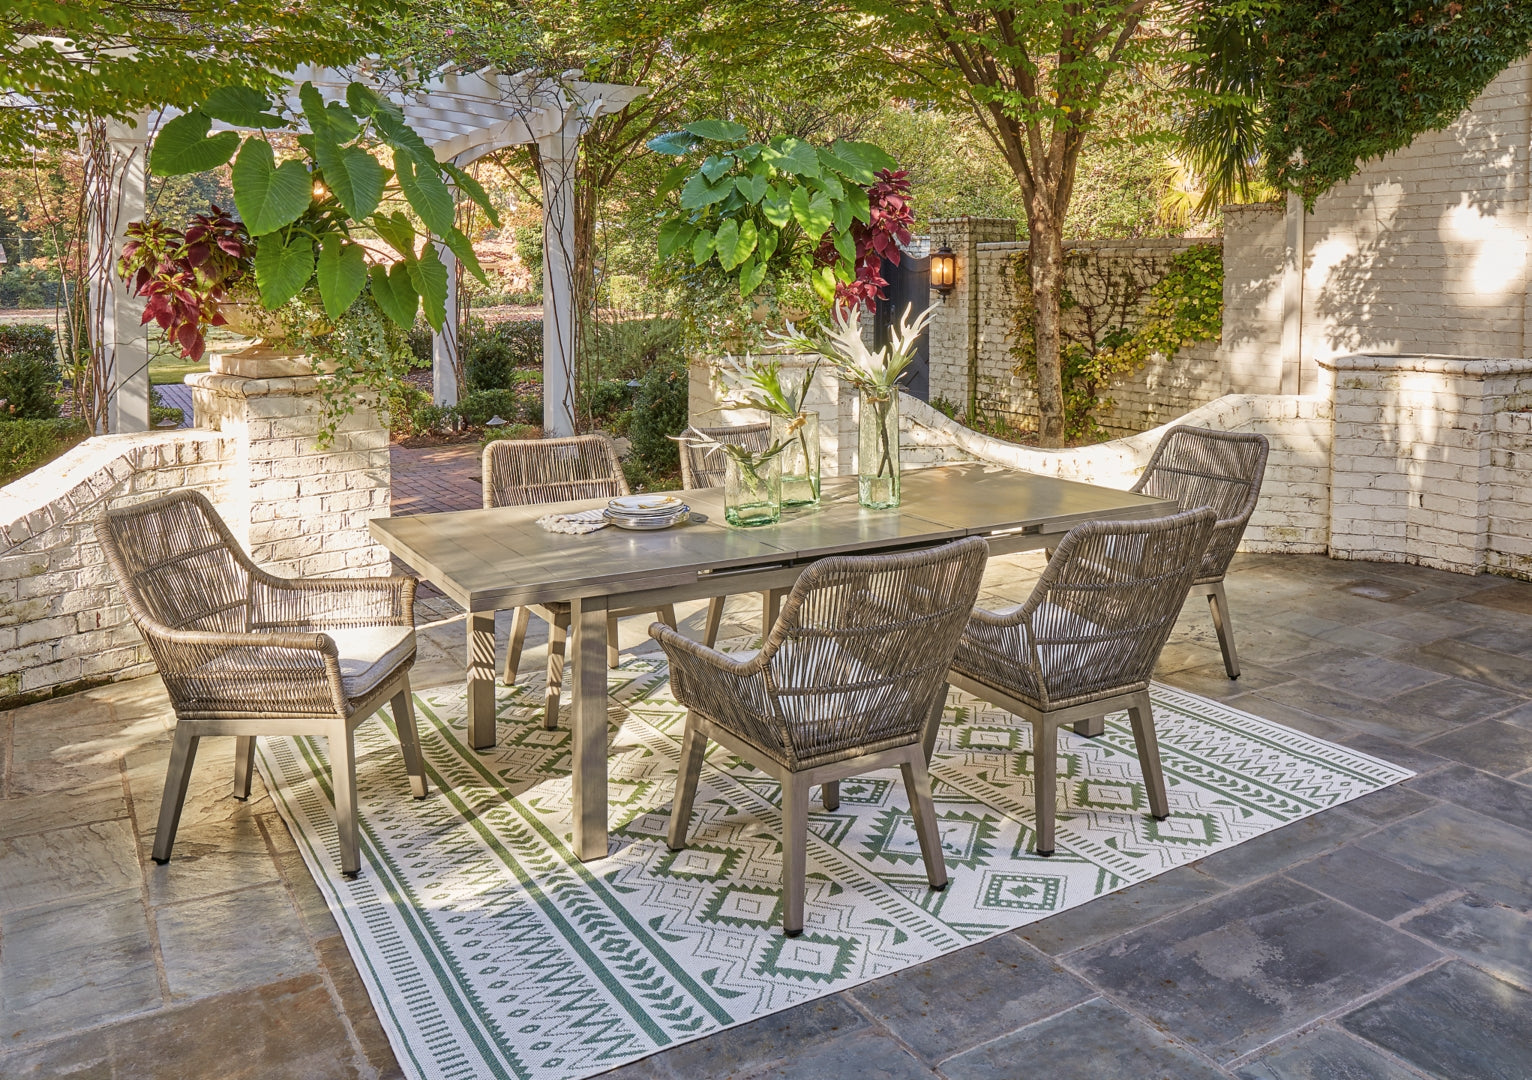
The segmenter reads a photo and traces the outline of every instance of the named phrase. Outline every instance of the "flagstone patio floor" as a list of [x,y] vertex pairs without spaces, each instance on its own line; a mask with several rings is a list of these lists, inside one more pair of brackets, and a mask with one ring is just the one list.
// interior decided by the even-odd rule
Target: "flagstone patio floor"
[[[1228,587],[1245,673],[1236,683],[1225,679],[1205,606],[1190,602],[1159,666],[1162,681],[1416,769],[1416,778],[1042,922],[866,985],[658,1055],[612,1073],[623,1080],[690,1077],[1081,1078],[1499,1078],[1532,1076],[1532,583],[1308,556],[1240,556]],[[232,740],[209,740],[200,755],[172,863],[156,867],[148,856],[169,747],[170,711],[158,679],[148,678],[0,713],[0,1077],[368,1079],[401,1075],[341,938],[270,798],[231,799]],[[460,678],[463,628],[442,599],[427,610],[417,687]],[[987,603],[1024,597],[1041,563],[1037,555],[996,560],[985,582]],[[647,644],[641,620],[626,621],[623,636],[629,648]],[[744,633],[755,607],[743,596],[730,611]],[[703,614],[696,604],[682,613],[695,634]],[[541,640],[523,663],[540,664]]]

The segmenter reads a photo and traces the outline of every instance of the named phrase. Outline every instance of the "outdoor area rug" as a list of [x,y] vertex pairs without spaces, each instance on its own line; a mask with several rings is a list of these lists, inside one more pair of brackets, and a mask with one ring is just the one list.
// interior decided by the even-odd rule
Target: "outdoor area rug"
[[364,873],[355,882],[341,878],[324,739],[261,738],[260,768],[340,926],[405,1073],[412,1078],[582,1077],[891,973],[1069,908],[1409,777],[1407,770],[1183,692],[1156,685],[1152,693],[1172,815],[1160,824],[1149,817],[1126,715],[1112,715],[1099,739],[1061,735],[1056,856],[1033,856],[1030,728],[1014,717],[953,691],[932,767],[935,801],[951,884],[942,893],[928,890],[898,770],[843,783],[839,810],[811,812],[805,934],[789,940],[780,932],[779,786],[714,745],[709,750],[688,850],[671,853],[664,843],[685,715],[671,696],[663,657],[635,657],[611,673],[611,851],[607,859],[582,865],[569,852],[568,729],[542,730],[539,685],[500,689],[498,746],[483,755],[468,749],[462,687],[416,694],[432,795],[413,801],[391,723],[373,718],[356,733]]

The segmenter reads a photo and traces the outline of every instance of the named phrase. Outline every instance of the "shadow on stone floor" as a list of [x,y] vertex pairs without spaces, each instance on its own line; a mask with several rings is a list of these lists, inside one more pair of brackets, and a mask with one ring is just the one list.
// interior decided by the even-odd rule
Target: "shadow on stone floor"
[[[613,1077],[1018,1077],[1045,1069],[1054,1078],[1524,1077],[1532,1049],[1532,667],[1532,585],[1401,566],[1267,555],[1239,557],[1228,587],[1245,677],[1226,680],[1204,602],[1190,600],[1159,666],[1162,681],[1402,764],[1417,778],[991,941],[616,1070]],[[160,868],[148,860],[172,720],[157,679],[146,678],[0,714],[0,1076],[390,1078],[402,1075],[328,910],[260,782],[247,804],[231,798],[232,740],[208,740],[200,753],[173,862]],[[452,683],[462,671],[464,624],[451,603],[424,603],[416,687]],[[981,602],[994,607],[1023,599],[1043,562],[1036,554],[995,560]],[[729,607],[735,633],[755,632],[756,601],[740,596]],[[544,662],[545,633],[534,619],[524,669]],[[624,648],[648,648],[643,618],[622,625]],[[702,605],[688,605],[683,630],[700,632]]]

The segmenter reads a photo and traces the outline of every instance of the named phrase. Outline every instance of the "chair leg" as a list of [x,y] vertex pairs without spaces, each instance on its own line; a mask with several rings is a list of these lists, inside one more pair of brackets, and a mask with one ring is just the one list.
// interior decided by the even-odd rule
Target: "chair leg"
[[189,727],[178,724],[174,732],[172,748],[157,826],[152,858],[159,865],[169,861],[200,737],[191,734]]
[[727,597],[712,597],[709,602],[703,640],[705,644],[710,647],[715,646],[720,629]]
[[530,618],[530,610],[525,606],[514,609],[512,617],[512,626],[507,650],[503,680],[506,685],[515,685],[519,671],[519,667]]
[[544,727],[547,731],[557,729],[570,619],[569,615],[557,615],[550,624],[545,699]]
[[1090,738],[1098,737],[1104,733],[1104,716],[1097,716],[1074,722],[1073,729],[1080,736]]
[[830,781],[821,785],[821,797],[824,810],[829,811],[836,811],[840,804],[840,781]]
[[929,883],[933,890],[945,889],[948,881],[931,791],[931,782],[924,758],[919,748],[912,746],[907,760],[900,765],[910,805],[912,818],[920,843]]
[[351,730],[345,721],[337,721],[328,734],[328,740],[336,821],[339,843],[341,869],[344,876],[354,878],[360,874],[359,834],[356,810],[357,803],[354,748]]
[[924,758],[928,766],[934,752],[934,747],[938,737],[940,724],[943,717],[950,685],[944,681],[940,686],[931,706],[922,742]]
[[1134,703],[1128,710],[1147,793],[1151,815],[1157,820],[1165,820],[1169,815],[1168,801],[1157,739],[1153,724],[1152,709],[1149,697],[1146,693],[1137,696]]
[[693,804],[707,745],[707,739],[693,722],[689,713],[684,732],[680,763],[673,800],[668,836],[668,846],[673,850],[682,850],[686,844]]
[[236,740],[235,769],[233,794],[235,799],[246,802],[250,796],[254,762],[255,736],[239,736]]
[[807,774],[791,775],[782,787],[783,805],[782,809],[783,831],[782,841],[783,861],[782,880],[783,926],[786,937],[796,937],[802,933],[804,920],[804,897],[806,878],[807,814],[809,790]]
[[418,799],[423,799],[430,793],[424,768],[410,686],[407,678],[402,681],[401,690],[392,699],[391,708],[413,796]]
[[619,619],[614,615],[608,615],[606,622],[607,648],[607,666],[611,669],[617,668],[620,663]]
[[1210,610],[1225,665],[1226,673],[1231,680],[1236,680],[1241,675],[1223,581],[1213,583],[1208,593]]
[[1035,797],[1035,815],[1037,820],[1036,851],[1039,856],[1052,856],[1055,851],[1055,825],[1058,751],[1056,729],[1044,720],[1033,723],[1034,742],[1033,753]]

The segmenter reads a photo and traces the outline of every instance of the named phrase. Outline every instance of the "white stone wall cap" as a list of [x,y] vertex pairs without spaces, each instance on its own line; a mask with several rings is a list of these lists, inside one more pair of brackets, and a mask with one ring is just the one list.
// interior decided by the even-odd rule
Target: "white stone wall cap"
[[1469,357],[1431,354],[1413,355],[1379,354],[1361,353],[1329,358],[1321,358],[1316,361],[1320,368],[1335,372],[1377,371],[1382,372],[1404,371],[1453,375],[1471,378],[1481,378],[1495,375],[1532,373],[1532,358],[1517,358]]
[[322,376],[315,375],[301,376],[287,376],[269,379],[257,379],[207,372],[187,374],[185,381],[187,385],[224,397],[309,396],[317,392]]

